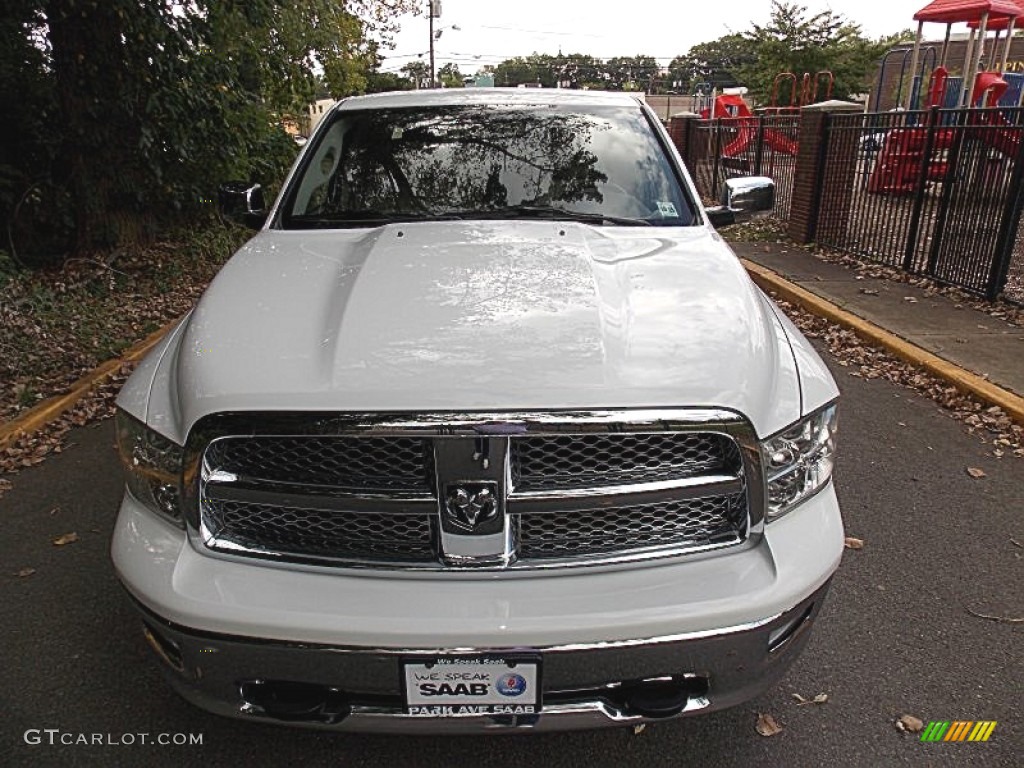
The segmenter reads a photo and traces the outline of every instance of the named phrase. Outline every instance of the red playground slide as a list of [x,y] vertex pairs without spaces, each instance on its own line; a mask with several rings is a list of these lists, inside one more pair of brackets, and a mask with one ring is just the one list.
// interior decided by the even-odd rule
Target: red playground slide
[[[738,131],[736,137],[722,149],[722,156],[727,157],[734,157],[744,153],[757,138],[756,121],[749,107],[741,97],[736,95],[721,95],[716,97],[713,110],[704,110],[701,116],[706,119],[710,117],[735,121]],[[797,141],[779,132],[766,128],[763,132],[764,142],[774,151],[782,154],[796,155],[798,147]]]
[[[978,122],[985,126],[975,133],[978,139],[999,152],[1016,159],[1020,144],[1020,130],[1010,130],[1010,124],[1001,112],[993,110],[978,113]],[[984,98],[986,107],[996,107],[1000,99],[1008,88],[1008,83],[996,72],[981,72],[977,77],[972,94],[972,104],[976,105]],[[1001,129],[992,129],[991,126],[1007,126]]]

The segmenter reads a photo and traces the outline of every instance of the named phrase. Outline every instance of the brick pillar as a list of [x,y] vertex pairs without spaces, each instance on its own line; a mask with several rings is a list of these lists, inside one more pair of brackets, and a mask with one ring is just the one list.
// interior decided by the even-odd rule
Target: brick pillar
[[690,145],[691,138],[694,134],[694,126],[690,125],[701,117],[692,112],[680,112],[672,114],[668,121],[668,133],[692,177],[694,174],[695,160],[692,156],[693,149]]
[[858,131],[833,132],[829,143],[825,127],[831,116],[863,111],[861,105],[840,101],[828,101],[804,107],[801,111],[798,133],[798,147],[790,213],[787,232],[794,241],[804,244],[823,239],[827,241],[846,227],[856,172]]

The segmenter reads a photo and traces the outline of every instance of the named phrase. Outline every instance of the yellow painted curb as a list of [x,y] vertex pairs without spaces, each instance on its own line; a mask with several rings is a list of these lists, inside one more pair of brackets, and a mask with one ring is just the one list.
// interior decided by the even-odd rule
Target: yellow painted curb
[[72,408],[94,388],[117,373],[123,364],[141,360],[179,321],[175,320],[156,331],[128,350],[122,357],[105,362],[76,381],[67,393],[47,399],[10,422],[0,425],[0,451],[21,437],[36,432]]
[[921,368],[982,401],[1000,407],[1009,417],[1024,425],[1024,398],[992,383],[981,376],[941,358],[868,321],[789,281],[776,272],[744,259],[740,259],[752,278],[762,289],[773,292],[782,300],[796,304],[813,313],[852,330],[907,362]]

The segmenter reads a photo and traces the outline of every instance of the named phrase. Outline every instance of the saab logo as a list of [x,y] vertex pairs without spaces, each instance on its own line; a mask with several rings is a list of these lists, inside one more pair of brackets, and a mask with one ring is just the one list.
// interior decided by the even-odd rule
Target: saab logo
[[499,693],[508,697],[514,697],[522,695],[527,690],[527,683],[524,677],[515,673],[507,673],[499,678],[496,684],[496,687]]
[[420,694],[426,697],[435,696],[485,696],[488,691],[488,686],[484,683],[473,683],[471,684],[459,683],[453,686],[447,683],[442,683],[438,684],[429,682],[419,684]]
[[931,721],[923,731],[920,740],[924,742],[961,742],[965,741],[978,742],[988,741],[997,724],[997,721]]
[[455,527],[470,532],[482,524],[495,519],[498,514],[497,483],[470,483],[466,482],[448,486],[445,495],[445,512],[449,522]]

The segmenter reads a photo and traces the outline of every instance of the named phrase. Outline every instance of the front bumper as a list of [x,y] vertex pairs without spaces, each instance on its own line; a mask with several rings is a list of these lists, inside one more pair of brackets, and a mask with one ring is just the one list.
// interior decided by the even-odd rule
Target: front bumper
[[402,659],[433,658],[437,651],[355,648],[279,643],[195,632],[166,622],[140,606],[147,640],[160,659],[169,682],[187,701],[217,714],[346,731],[479,733],[512,730],[552,731],[635,724],[727,708],[757,696],[778,681],[802,649],[828,589],[828,583],[782,616],[755,626],[730,628],[714,634],[657,638],[616,643],[570,645],[537,649],[543,665],[543,707],[540,715],[461,716],[441,719],[405,714],[400,686]]
[[[195,551],[184,534],[125,498],[113,542],[113,558],[120,577],[141,610],[148,638],[175,689],[192,702],[215,713],[342,730],[417,732],[470,732],[524,729],[553,730],[635,724],[662,717],[713,711],[749,700],[778,681],[805,643],[842,553],[842,526],[832,486],[768,527],[758,546],[714,556],[619,570],[514,577],[416,577],[310,569],[303,571],[213,558]],[[543,704],[540,716],[480,716],[437,719],[406,715],[401,702],[401,660],[460,654],[528,651],[541,655]]]

